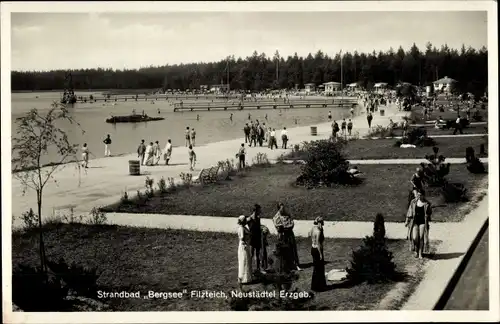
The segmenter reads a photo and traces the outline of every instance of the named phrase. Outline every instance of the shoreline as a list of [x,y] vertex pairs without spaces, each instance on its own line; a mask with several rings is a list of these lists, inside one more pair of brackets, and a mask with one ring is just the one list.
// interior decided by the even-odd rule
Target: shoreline
[[[312,126],[323,127],[331,125],[331,122],[326,121],[319,123],[313,123],[305,125],[300,125],[286,128],[290,131],[292,130],[296,131],[298,129],[302,128],[306,129]],[[197,148],[216,144],[220,144],[224,142],[239,140],[244,142],[244,136],[240,136],[238,137],[228,138],[211,142],[206,143],[199,146],[194,146]],[[78,163],[82,161],[81,159],[78,159],[78,153],[77,154],[77,159],[68,161],[63,163],[53,162],[47,163],[42,165],[42,169],[43,168],[59,165],[69,165],[73,163]],[[25,169],[12,169],[12,162],[11,164],[11,173],[16,174],[22,172],[31,171],[36,169],[36,167]],[[111,156],[111,158],[120,157],[131,156],[135,156],[136,153],[132,152],[125,152],[124,153],[120,153]],[[366,113],[362,110],[360,110],[358,114],[354,114],[353,121],[354,122],[364,114]],[[110,158],[102,157],[98,157],[89,159],[89,161],[95,161]],[[184,145],[179,145],[177,146],[173,146],[173,149],[186,148]],[[358,102],[358,108],[363,109],[363,105]]]

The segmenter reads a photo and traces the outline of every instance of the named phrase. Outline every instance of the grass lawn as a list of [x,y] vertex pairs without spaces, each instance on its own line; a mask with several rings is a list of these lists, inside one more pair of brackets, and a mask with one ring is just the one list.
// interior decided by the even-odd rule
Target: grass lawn
[[[104,291],[115,292],[126,291],[133,292],[140,291],[142,296],[147,295],[148,291],[163,292],[173,292],[198,290],[225,291],[237,290],[237,238],[235,234],[196,232],[178,230],[146,229],[105,225],[99,226],[76,224],[54,224],[47,227],[45,234],[46,251],[49,260],[57,260],[62,257],[69,263],[73,262],[85,266],[97,266],[99,271],[103,271],[97,283]],[[363,284],[348,288],[338,288],[316,294],[313,303],[317,308],[335,310],[352,310],[375,309],[395,283],[371,285]],[[227,299],[192,299],[187,297],[180,299],[114,299],[100,300],[107,304],[115,311],[205,311],[230,310]],[[14,234],[12,241],[12,257],[13,265],[24,263],[36,266],[39,262],[37,233],[30,232],[22,234]],[[352,250],[362,244],[360,239],[326,239],[325,247],[326,270],[346,267]],[[310,242],[306,239],[298,239],[299,258],[304,268],[294,286],[301,291],[309,291],[312,272],[310,250]],[[394,253],[394,260],[399,270],[403,271],[407,265],[421,264],[407,250],[406,241],[389,241],[389,249]],[[244,286],[244,290],[262,289],[260,285]],[[275,242],[271,237],[269,252],[273,249]]]
[[[451,111],[446,107],[444,112],[441,112],[437,109],[433,110],[429,115],[429,120],[434,120],[440,116],[446,120],[455,120],[457,117],[457,111]],[[414,120],[418,124],[423,124],[425,121],[423,115],[423,111],[421,107],[417,107],[412,109],[411,113],[410,120]],[[484,121],[488,121],[488,105],[486,105],[486,109],[482,109],[478,105],[478,110],[479,114],[483,117]],[[465,117],[466,113],[464,107],[463,110],[461,108],[461,117]],[[474,112],[474,109],[471,109],[471,116]]]
[[[389,159],[400,158],[404,159],[415,158],[425,158],[425,155],[433,154],[431,147],[419,147],[411,149],[405,149],[394,146],[396,139],[378,139],[374,140],[364,139],[349,141],[344,150],[345,156],[349,159]],[[476,154],[479,154],[480,144],[487,143],[482,137],[465,137],[459,138],[448,137],[444,138],[436,138],[437,145],[440,149],[439,154],[443,154],[445,157],[454,158],[465,158],[465,148],[470,146],[474,148]]]
[[[274,216],[277,202],[283,200],[295,219],[313,220],[318,215],[329,221],[372,221],[377,212],[384,213],[386,221],[403,222],[406,214],[407,198],[410,187],[409,181],[417,166],[413,165],[360,165],[364,180],[362,184],[350,187],[338,186],[330,188],[308,189],[293,185],[300,172],[300,165],[280,164],[268,167],[256,167],[235,176],[230,180],[204,186],[195,186],[162,195],[158,194],[143,205],[116,203],[103,209],[109,212],[146,213],[186,215],[203,215],[233,217],[249,211],[256,202],[262,206],[264,217],[270,218]],[[463,216],[457,211],[464,203],[443,204],[440,193],[429,190],[428,198],[434,205],[444,205],[436,209],[433,217],[433,221],[460,221]],[[461,182],[470,190],[474,189],[486,175],[469,174],[464,165],[452,165],[450,173],[447,178],[451,182]]]

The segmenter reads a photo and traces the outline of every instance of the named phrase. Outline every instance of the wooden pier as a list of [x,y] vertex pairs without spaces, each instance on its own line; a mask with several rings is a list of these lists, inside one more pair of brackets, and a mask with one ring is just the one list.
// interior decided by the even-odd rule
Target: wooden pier
[[236,100],[242,97],[234,95],[229,96],[213,95],[175,95],[167,94],[169,95],[160,94],[158,95],[139,96],[127,95],[122,95],[106,97],[101,96],[96,98],[95,96],[91,99],[88,97],[83,97],[79,96],[76,101],[80,103],[87,102],[111,102],[142,101],[174,100],[232,100],[230,99]]
[[292,101],[285,103],[282,101],[275,102],[271,101],[243,102],[244,103],[234,102],[198,103],[188,104],[174,103],[174,112],[195,111],[238,110],[283,109],[312,108],[354,108],[358,103],[356,98],[348,99],[321,100],[311,101]]

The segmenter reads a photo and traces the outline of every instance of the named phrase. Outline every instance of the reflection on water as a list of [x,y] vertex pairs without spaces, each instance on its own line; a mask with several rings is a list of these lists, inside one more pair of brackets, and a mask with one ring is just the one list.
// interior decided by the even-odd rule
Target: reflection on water
[[[319,108],[297,109],[267,110],[237,111],[213,111],[173,112],[173,100],[159,99],[152,104],[148,101],[142,101],[82,103],[75,104],[71,111],[74,117],[80,124],[85,133],[83,134],[78,126],[72,125],[63,125],[72,143],[79,144],[87,143],[94,156],[101,157],[105,154],[103,141],[106,135],[110,133],[112,140],[111,151],[113,155],[134,152],[141,139],[145,139],[148,142],[158,140],[162,148],[170,137],[174,146],[184,145],[184,132],[187,126],[196,129],[198,145],[225,140],[243,137],[243,125],[248,122],[248,115],[273,128],[304,126],[327,121],[327,114],[331,109],[334,120],[350,116],[349,108]],[[49,110],[52,102],[60,97],[59,93],[51,92],[47,93],[18,93],[12,94],[12,132],[15,132],[14,119],[22,115],[30,109]],[[158,116],[158,109],[166,120],[138,123],[107,124],[104,120],[112,115],[130,115],[134,109],[138,113],[144,112],[150,116]],[[50,161],[55,161],[56,155],[49,157]],[[91,94],[87,93],[76,93],[77,96]]]

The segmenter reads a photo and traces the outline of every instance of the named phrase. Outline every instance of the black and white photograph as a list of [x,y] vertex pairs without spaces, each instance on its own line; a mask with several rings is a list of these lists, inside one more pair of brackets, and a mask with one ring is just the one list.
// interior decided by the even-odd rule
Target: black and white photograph
[[7,323],[257,322],[386,321],[499,321],[498,125],[498,65],[497,3],[493,1],[171,2],[2,2],[2,261],[3,321]]

